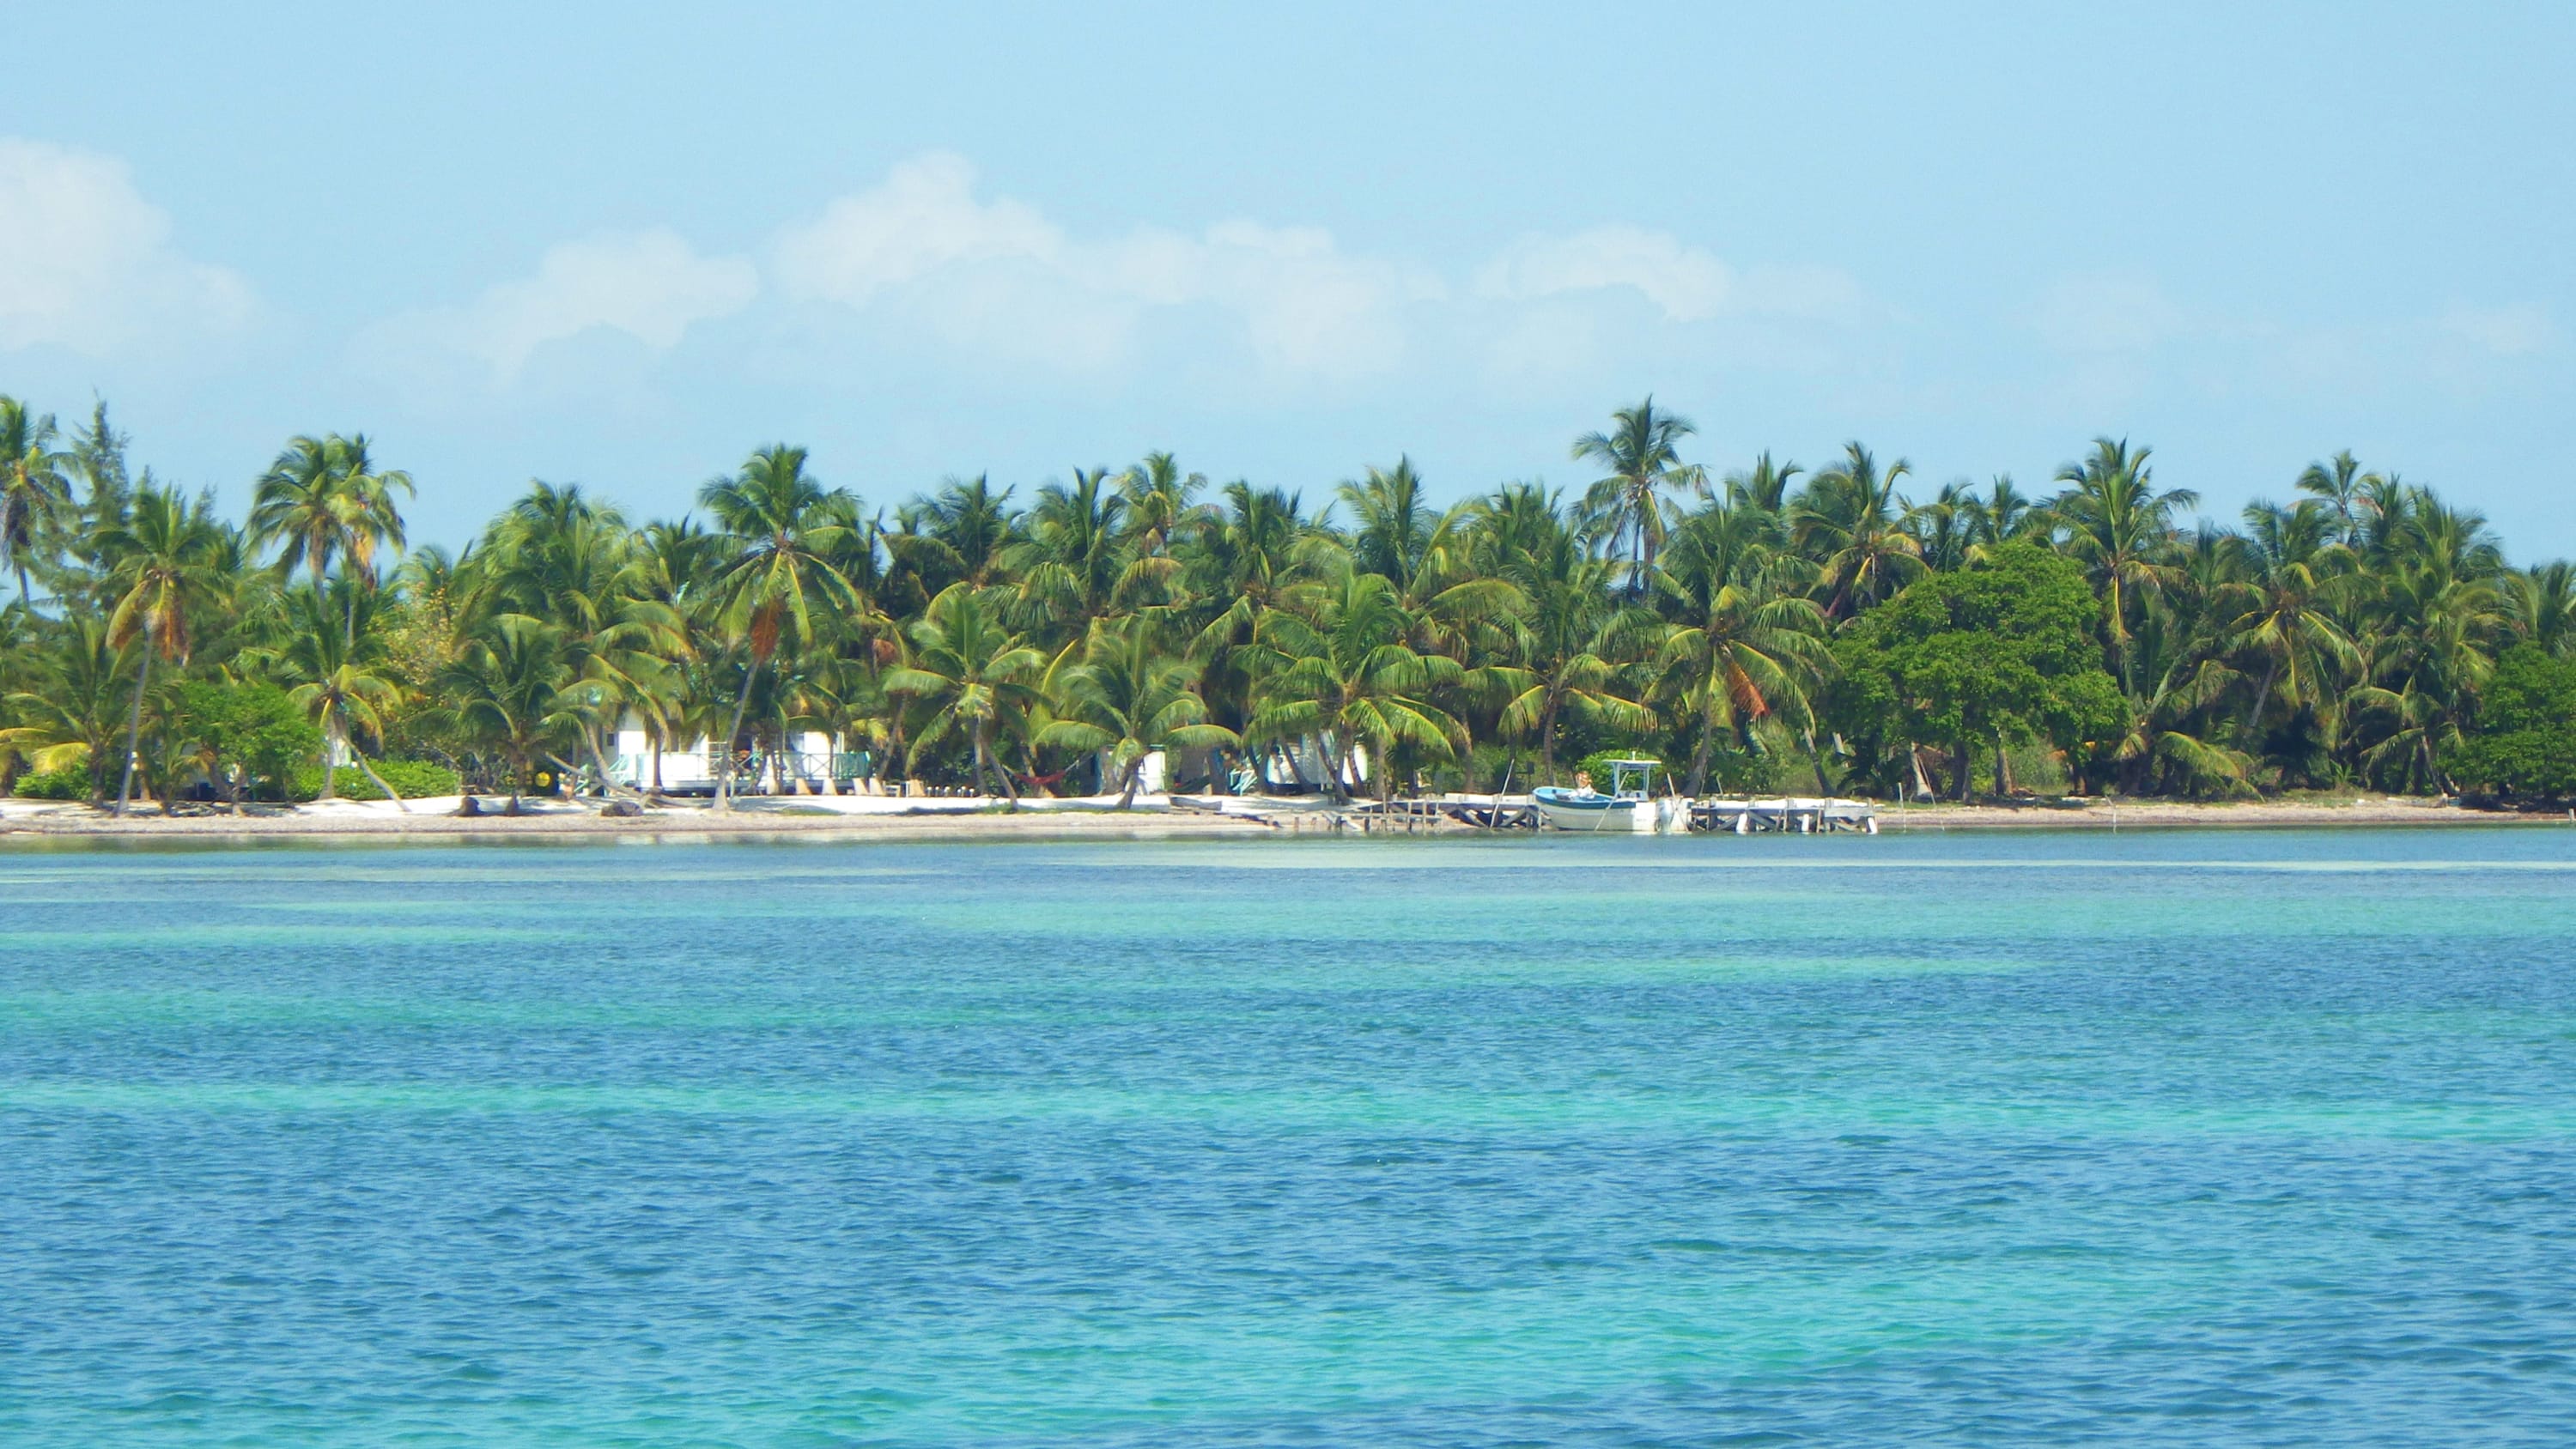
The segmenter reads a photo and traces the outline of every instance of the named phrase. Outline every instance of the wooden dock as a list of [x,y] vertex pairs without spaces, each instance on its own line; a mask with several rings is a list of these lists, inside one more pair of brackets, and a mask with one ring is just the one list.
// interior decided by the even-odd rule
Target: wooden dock
[[[1542,825],[1540,813],[1529,795],[1449,795],[1378,800],[1356,799],[1339,806],[1320,801],[1283,809],[1261,808],[1258,816],[1276,828],[1405,834],[1457,831],[1462,828],[1486,832],[1535,831]],[[1771,834],[1878,833],[1876,805],[1866,801],[1802,797],[1766,799],[1705,799],[1692,801],[1686,817],[1690,834]],[[1174,809],[1213,812],[1226,809],[1223,800],[1173,797]]]
[[1740,835],[1775,833],[1815,834],[1845,832],[1877,834],[1876,806],[1868,802],[1842,799],[1788,797],[1765,800],[1701,800],[1693,802],[1689,826],[1695,833],[1728,833]]

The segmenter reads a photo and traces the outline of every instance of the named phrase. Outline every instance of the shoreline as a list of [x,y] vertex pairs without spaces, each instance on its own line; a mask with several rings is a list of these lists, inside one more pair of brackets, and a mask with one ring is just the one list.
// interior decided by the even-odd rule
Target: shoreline
[[[755,797],[728,815],[697,807],[648,808],[641,816],[613,816],[556,801],[531,802],[529,814],[458,816],[456,797],[413,802],[413,813],[398,813],[387,801],[263,808],[263,814],[113,817],[78,805],[0,802],[0,841],[91,839],[139,840],[368,839],[465,840],[792,836],[855,840],[1211,839],[1330,834],[1327,811],[1310,803],[1231,801],[1225,811],[1178,809],[1158,799],[1121,812],[1104,800],[1046,800],[1006,813],[973,801],[910,801],[880,797]],[[2442,802],[2393,798],[2340,801],[2201,803],[2167,801],[1881,806],[1880,834],[1954,830],[2124,830],[2576,825],[2569,814],[2473,810]],[[1475,827],[1449,822],[1419,831],[1420,836],[1498,838]]]

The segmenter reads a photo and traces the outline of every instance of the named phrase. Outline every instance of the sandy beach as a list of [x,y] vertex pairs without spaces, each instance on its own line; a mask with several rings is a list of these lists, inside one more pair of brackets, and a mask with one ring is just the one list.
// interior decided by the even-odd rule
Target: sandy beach
[[1160,802],[1121,812],[1108,808],[1112,802],[1048,800],[1008,813],[975,800],[904,800],[867,797],[747,798],[726,814],[701,805],[649,808],[637,816],[611,816],[590,805],[529,799],[517,817],[498,813],[507,799],[486,796],[481,815],[460,816],[458,797],[410,800],[406,811],[382,801],[256,807],[241,815],[214,813],[163,817],[155,806],[139,807],[124,818],[76,804],[0,803],[0,837],[108,837],[180,839],[405,837],[498,839],[601,836],[660,837],[827,835],[874,839],[1168,838],[1194,836],[1267,836],[1275,827],[1256,815],[1177,811]]
[[[724,814],[698,803],[649,807],[640,815],[613,816],[588,803],[529,799],[517,817],[497,813],[506,800],[482,796],[482,815],[460,816],[458,797],[411,800],[406,810],[382,801],[253,807],[244,814],[202,813],[163,816],[156,805],[139,806],[122,818],[78,804],[0,800],[0,837],[103,837],[145,839],[302,838],[476,838],[821,836],[882,840],[1255,838],[1332,830],[1332,815],[1315,800],[1227,800],[1221,813],[1147,796],[1123,812],[1109,799],[1040,799],[1009,812],[977,799],[893,799],[881,797],[755,797]],[[1881,832],[1964,829],[2116,829],[2576,825],[2569,814],[2485,811],[2431,800],[2368,797],[2347,801],[2260,801],[2229,803],[2146,801],[1880,806]],[[1431,833],[1485,834],[1467,826],[1445,822]]]

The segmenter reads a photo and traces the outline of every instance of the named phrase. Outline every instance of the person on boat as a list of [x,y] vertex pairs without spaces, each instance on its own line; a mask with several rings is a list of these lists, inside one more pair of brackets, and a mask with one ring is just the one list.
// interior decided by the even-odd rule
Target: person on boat
[[1574,782],[1577,792],[1592,793],[1592,782],[1588,771],[1577,770],[1574,777]]

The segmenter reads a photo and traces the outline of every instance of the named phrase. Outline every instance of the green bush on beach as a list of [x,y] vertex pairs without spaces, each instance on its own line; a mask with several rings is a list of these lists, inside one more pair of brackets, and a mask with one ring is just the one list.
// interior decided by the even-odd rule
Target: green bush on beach
[[[371,767],[404,799],[459,794],[462,787],[457,771],[433,762],[410,760],[370,760]],[[357,801],[384,800],[384,792],[358,767],[349,764],[333,772],[337,797]],[[294,775],[288,797],[299,804],[320,798],[321,771],[318,766],[306,766]]]
[[2478,734],[2452,752],[2450,767],[2466,787],[2490,790],[2523,801],[2576,799],[2576,659],[2554,658],[2533,645],[2521,645],[2502,654],[2487,687]]
[[75,801],[87,798],[89,787],[88,773],[83,766],[24,774],[17,780],[13,793],[18,798],[51,801]]

